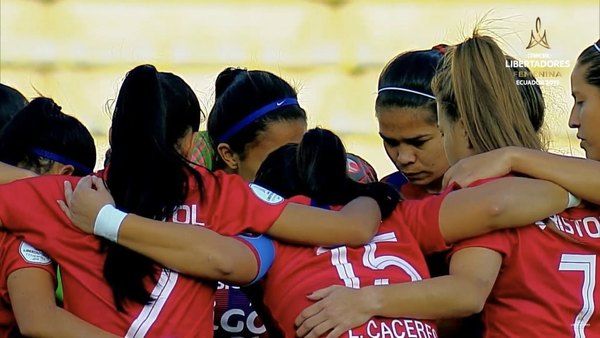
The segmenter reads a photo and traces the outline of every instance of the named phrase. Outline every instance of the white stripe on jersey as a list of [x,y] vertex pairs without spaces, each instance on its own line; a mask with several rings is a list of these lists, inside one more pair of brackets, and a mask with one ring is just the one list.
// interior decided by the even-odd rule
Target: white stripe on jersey
[[178,273],[167,269],[162,269],[160,278],[153,290],[151,296],[155,300],[144,306],[141,312],[131,325],[125,337],[128,338],[140,338],[145,336],[153,325],[169,297],[178,279]]

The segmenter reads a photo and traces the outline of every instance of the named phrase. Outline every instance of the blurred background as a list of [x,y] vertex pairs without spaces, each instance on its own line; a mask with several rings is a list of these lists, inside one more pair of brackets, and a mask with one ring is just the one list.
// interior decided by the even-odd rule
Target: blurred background
[[[543,87],[547,105],[546,131],[552,151],[582,156],[574,131],[567,129],[567,120],[572,104],[569,81],[570,73],[579,53],[600,37],[600,0],[530,0],[526,2],[515,0],[390,1],[386,0],[102,0],[0,0],[0,82],[15,87],[30,99],[40,94],[54,98],[65,112],[77,116],[91,130],[97,140],[99,164],[107,147],[107,134],[110,123],[110,107],[125,73],[137,64],[153,63],[159,70],[173,72],[183,77],[195,90],[206,113],[210,110],[214,95],[213,85],[217,74],[226,67],[233,66],[268,70],[282,76],[299,90],[301,104],[309,113],[309,126],[328,127],[341,135],[350,151],[360,154],[373,164],[381,177],[395,170],[387,158],[380,141],[374,111],[378,75],[388,60],[403,51],[429,48],[439,43],[455,44],[469,35],[477,21],[487,16],[486,28],[497,36],[506,52],[522,60],[562,60],[564,67],[533,69],[537,76],[549,83]],[[531,40],[541,42],[544,32],[548,48],[539,43],[527,50]]]

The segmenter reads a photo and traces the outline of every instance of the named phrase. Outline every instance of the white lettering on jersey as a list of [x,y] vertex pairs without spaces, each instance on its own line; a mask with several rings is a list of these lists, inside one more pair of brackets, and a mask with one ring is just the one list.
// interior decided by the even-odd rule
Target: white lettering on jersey
[[355,329],[347,331],[349,338],[428,338],[437,338],[437,333],[435,329],[429,325],[420,321],[411,319],[395,319],[390,322],[386,322],[378,320],[372,319],[366,323],[366,336],[353,332]]
[[181,205],[176,208],[174,212],[171,220],[175,223],[192,224],[192,225],[205,226],[205,223],[200,221],[198,218],[199,214],[198,209],[198,205],[194,204],[190,205]]
[[250,188],[257,197],[261,200],[269,204],[274,205],[281,203],[284,199],[279,195],[265,188],[250,182],[249,186]]
[[138,317],[134,320],[126,334],[125,338],[136,338],[145,337],[160,314],[177,282],[178,277],[178,273],[175,272],[168,269],[162,269],[161,275],[150,296],[155,300],[145,305]]
[[[585,217],[582,219],[569,219],[562,217],[558,215],[554,215],[549,217],[551,221],[555,223],[559,230],[565,233],[583,238],[587,237],[595,239],[600,237],[600,218],[592,216]],[[535,223],[543,230],[545,229],[540,226],[539,221]]]
[[21,242],[19,249],[20,254],[23,259],[28,263],[42,265],[48,265],[52,263],[51,259],[42,251],[37,249],[25,242]]

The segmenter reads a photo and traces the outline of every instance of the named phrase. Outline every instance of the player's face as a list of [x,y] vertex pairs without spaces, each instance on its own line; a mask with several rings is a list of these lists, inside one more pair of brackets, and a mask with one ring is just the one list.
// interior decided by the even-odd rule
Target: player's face
[[572,94],[574,98],[574,103],[569,120],[569,127],[577,129],[577,138],[581,140],[580,146],[585,150],[587,158],[596,160],[600,160],[600,133],[598,130],[600,127],[600,88],[586,82],[585,77],[589,65],[583,66],[577,64],[573,71],[571,78]]
[[307,123],[302,119],[287,121],[280,121],[270,122],[262,133],[251,143],[246,146],[245,151],[246,153],[243,159],[238,157],[238,174],[247,181],[252,181],[262,163],[271,152],[288,143],[299,143],[307,129]]
[[472,155],[472,153],[464,125],[460,119],[457,121],[451,121],[441,109],[438,104],[438,125],[442,136],[445,155],[451,166],[461,159]]
[[441,136],[430,110],[425,108],[411,108],[389,107],[376,109],[379,128],[379,134],[382,139],[385,150],[389,158],[402,173],[415,185],[431,186],[440,181],[448,167],[448,163],[445,156]]

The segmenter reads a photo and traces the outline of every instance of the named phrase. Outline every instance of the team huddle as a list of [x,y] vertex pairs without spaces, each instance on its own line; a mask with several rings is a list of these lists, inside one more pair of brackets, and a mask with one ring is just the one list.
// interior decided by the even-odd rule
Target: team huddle
[[545,150],[542,135],[545,111],[544,96],[531,71],[503,51],[492,38],[476,33],[459,44],[401,53],[386,64],[379,77],[375,111],[385,152],[399,171],[379,179],[375,169],[357,154],[348,153],[339,136],[325,128],[307,129],[307,115],[290,83],[267,71],[227,68],[218,75],[215,85],[215,102],[208,115],[206,131],[198,132],[204,115],[194,91],[178,76],[143,64],[127,72],[116,98],[104,168],[93,173],[96,157],[94,141],[88,129],[48,97],[28,101],[14,89],[2,86],[0,138],[0,298],[0,337],[292,337],[399,338],[473,337],[600,337],[600,318],[595,308],[600,299],[598,258],[600,251],[600,111],[600,40],[580,53],[570,79],[574,102],[569,119],[586,154],[586,159],[552,154]]

